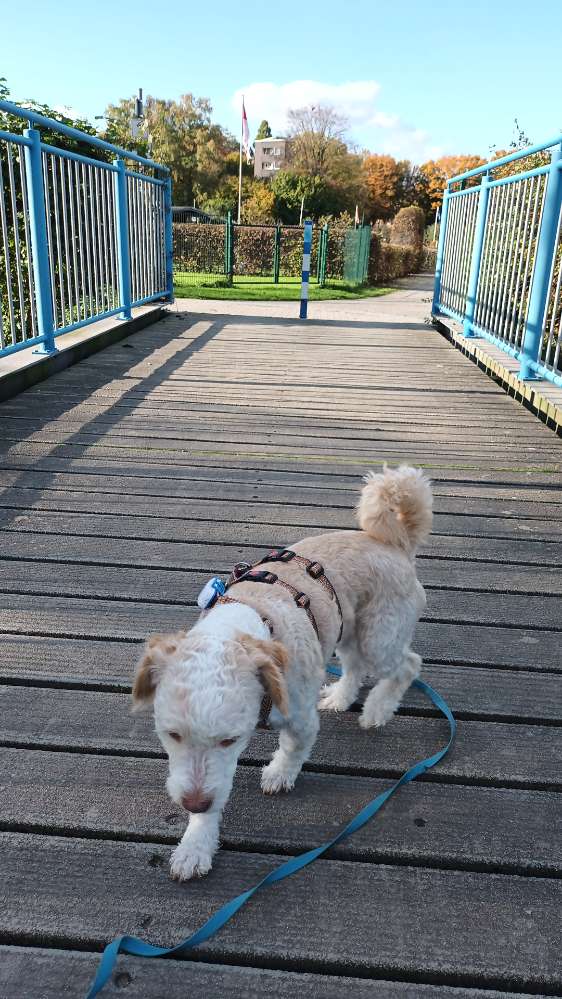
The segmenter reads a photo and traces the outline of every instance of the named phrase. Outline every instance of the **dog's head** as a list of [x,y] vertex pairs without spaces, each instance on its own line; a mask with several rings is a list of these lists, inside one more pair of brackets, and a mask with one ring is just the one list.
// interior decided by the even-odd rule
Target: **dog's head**
[[288,659],[285,647],[280,642],[257,639],[239,632],[226,639],[194,628],[193,632],[150,636],[136,672],[133,688],[133,709],[137,710],[153,703],[156,732],[169,758],[168,792],[173,800],[192,813],[222,809],[229,795],[238,758],[247,745],[258,721],[260,705],[265,690],[282,715],[288,714],[288,701],[285,674]]

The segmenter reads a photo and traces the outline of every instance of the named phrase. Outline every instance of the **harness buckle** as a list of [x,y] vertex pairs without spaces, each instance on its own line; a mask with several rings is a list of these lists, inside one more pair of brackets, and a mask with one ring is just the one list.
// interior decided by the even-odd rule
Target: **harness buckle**
[[307,573],[314,579],[318,579],[320,577],[324,574],[324,570],[322,565],[318,562],[313,562],[306,566]]
[[310,606],[310,599],[308,595],[303,592],[298,592],[294,598],[295,602],[298,607],[307,610]]
[[244,562],[240,562],[234,565],[231,576],[234,581],[239,581],[252,567],[250,563]]
[[278,576],[266,570],[250,570],[245,577],[246,581],[255,582],[262,582],[270,584],[277,582]]
[[268,553],[264,561],[279,561],[285,563],[289,562],[295,555],[294,551],[284,548],[275,549]]

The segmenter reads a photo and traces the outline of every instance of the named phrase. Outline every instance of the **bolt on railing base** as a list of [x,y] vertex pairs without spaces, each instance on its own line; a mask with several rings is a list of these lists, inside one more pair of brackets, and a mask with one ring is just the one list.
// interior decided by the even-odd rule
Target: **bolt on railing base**
[[53,344],[52,347],[46,344],[42,343],[32,350],[32,354],[43,356],[51,356],[59,352],[58,348]]
[[534,370],[526,360],[520,360],[520,368],[517,376],[523,381],[541,381],[543,380],[539,374]]
[[464,337],[472,339],[479,339],[481,338],[479,333],[475,332],[471,323],[465,320],[463,324],[463,328],[462,332]]

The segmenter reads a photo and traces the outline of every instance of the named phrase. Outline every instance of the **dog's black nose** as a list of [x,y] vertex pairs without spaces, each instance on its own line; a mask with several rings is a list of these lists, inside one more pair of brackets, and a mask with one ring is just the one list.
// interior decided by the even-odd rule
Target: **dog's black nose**
[[209,809],[212,804],[212,799],[203,797],[199,795],[193,794],[191,795],[184,795],[182,798],[182,805],[184,809],[192,813],[203,813],[209,810]]

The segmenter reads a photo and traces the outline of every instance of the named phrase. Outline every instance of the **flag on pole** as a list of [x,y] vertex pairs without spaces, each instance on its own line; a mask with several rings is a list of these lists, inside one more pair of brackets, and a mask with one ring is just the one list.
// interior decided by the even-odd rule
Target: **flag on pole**
[[248,122],[245,108],[244,99],[243,97],[242,106],[242,146],[246,155],[247,163],[251,163],[252,157],[252,151],[250,141]]

